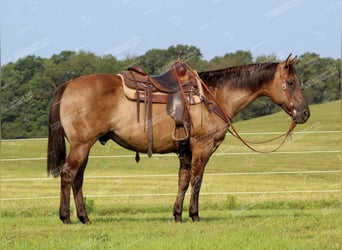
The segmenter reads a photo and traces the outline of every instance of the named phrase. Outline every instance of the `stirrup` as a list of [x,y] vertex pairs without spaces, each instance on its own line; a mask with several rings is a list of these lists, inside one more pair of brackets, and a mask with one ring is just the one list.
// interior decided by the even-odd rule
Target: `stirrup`
[[[174,126],[172,134],[172,138],[174,141],[179,142],[187,140],[189,137],[189,133],[187,127],[183,124],[184,125],[178,126],[174,125]],[[180,138],[176,136],[176,130],[179,130],[181,128],[185,129],[181,131],[185,131],[185,136]],[[180,132],[179,134],[181,134]]]

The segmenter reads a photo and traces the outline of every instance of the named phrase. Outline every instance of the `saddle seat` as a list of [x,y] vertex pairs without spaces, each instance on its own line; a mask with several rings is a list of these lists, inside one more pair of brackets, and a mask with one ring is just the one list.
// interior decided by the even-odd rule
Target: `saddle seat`
[[[126,81],[126,85],[130,88],[136,89],[136,83],[149,83],[153,85],[152,92],[174,93],[179,91],[178,79],[177,75],[180,77],[184,77],[187,71],[185,65],[179,61],[175,63],[175,68],[176,69],[172,68],[164,73],[156,76],[149,76],[144,70],[137,66],[132,66],[128,68],[128,71],[135,72],[133,81]],[[146,86],[137,84],[140,90],[145,90]]]

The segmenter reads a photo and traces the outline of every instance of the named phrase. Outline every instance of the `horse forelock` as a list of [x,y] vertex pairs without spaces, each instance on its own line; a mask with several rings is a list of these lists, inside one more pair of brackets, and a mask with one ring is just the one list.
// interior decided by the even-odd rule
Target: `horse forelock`
[[222,88],[228,86],[231,88],[246,89],[253,91],[260,89],[263,84],[270,81],[274,79],[275,73],[277,69],[278,63],[259,63],[257,64],[251,64],[233,67],[226,68],[218,70],[201,72],[200,71],[199,75],[204,82],[210,87],[217,88]]

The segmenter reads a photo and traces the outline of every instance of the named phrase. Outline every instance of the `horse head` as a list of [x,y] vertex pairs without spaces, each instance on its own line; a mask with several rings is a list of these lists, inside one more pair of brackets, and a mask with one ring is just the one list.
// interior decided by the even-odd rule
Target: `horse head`
[[271,93],[270,92],[270,96],[274,102],[282,107],[292,118],[295,122],[300,124],[304,123],[309,119],[310,115],[309,108],[305,99],[302,92],[301,83],[296,74],[295,70],[294,65],[297,59],[297,55],[292,59],[290,54],[285,61],[278,64],[277,71],[269,89]]

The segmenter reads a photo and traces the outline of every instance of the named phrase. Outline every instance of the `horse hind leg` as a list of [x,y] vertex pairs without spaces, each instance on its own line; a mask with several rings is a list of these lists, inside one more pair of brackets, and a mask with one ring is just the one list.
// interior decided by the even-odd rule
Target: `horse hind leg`
[[[89,151],[89,147],[84,145],[77,147],[71,147],[69,155],[66,161],[61,170],[61,187],[60,210],[60,218],[64,224],[70,224],[70,189],[81,166],[84,164],[83,168],[85,168],[86,162],[88,155]],[[76,205],[84,204],[82,192],[76,192],[76,200],[77,200]],[[81,180],[78,176],[75,187],[81,187],[80,182],[81,184],[83,180],[83,175],[84,169],[80,172],[80,176],[82,176]],[[73,188],[75,193],[77,189]]]
[[85,224],[89,224],[90,222],[87,213],[83,197],[83,193],[82,189],[84,173],[88,160],[88,154],[86,158],[84,161],[78,171],[74,180],[72,184],[72,187],[74,198],[77,214],[77,216],[81,222]]

